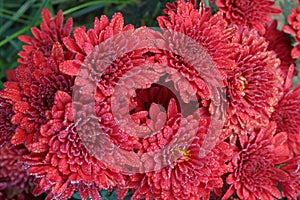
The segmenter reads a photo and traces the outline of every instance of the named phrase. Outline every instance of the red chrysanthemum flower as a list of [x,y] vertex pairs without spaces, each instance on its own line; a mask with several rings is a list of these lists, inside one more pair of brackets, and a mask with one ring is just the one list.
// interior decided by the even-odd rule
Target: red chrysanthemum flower
[[[43,17],[43,21],[41,25],[41,31],[34,27],[32,31],[34,38],[26,36],[21,36],[20,39],[28,44],[20,54],[21,58],[19,60],[20,65],[11,73],[15,77],[4,84],[5,88],[1,93],[2,97],[12,102],[14,113],[10,121],[16,125],[16,130],[12,137],[11,142],[15,145],[25,145],[28,151],[25,153],[30,155],[34,154],[34,158],[42,160],[45,159],[45,153],[39,149],[44,147],[39,145],[39,141],[42,136],[40,130],[41,126],[47,123],[52,116],[52,108],[54,104],[54,96],[57,91],[63,91],[71,94],[74,79],[70,76],[61,73],[58,69],[59,64],[66,59],[72,58],[74,54],[66,49],[62,43],[62,38],[69,36],[72,29],[72,19],[68,20],[65,26],[63,26],[63,16],[61,11],[52,19],[49,11],[44,9],[42,13]],[[34,165],[30,157],[25,156],[21,163],[29,166]]]
[[[218,195],[223,185],[222,175],[229,171],[229,167],[225,163],[232,155],[228,144],[224,142],[218,142],[215,148],[204,157],[200,159],[200,153],[203,143],[203,139],[209,126],[209,122],[208,118],[202,118],[199,123],[199,130],[197,136],[186,150],[177,148],[171,154],[178,154],[181,156],[174,162],[160,170],[151,172],[133,174],[129,176],[126,183],[127,188],[131,188],[134,192],[132,198],[133,200],[142,199],[191,199],[198,199],[201,197],[209,200],[210,192],[214,190]],[[143,140],[141,152],[151,152],[165,146],[175,136],[178,127],[184,127],[187,133],[193,129],[188,121],[179,123],[178,120],[179,115],[175,100],[171,97],[168,99],[164,98],[169,95],[153,95],[158,100],[164,100],[170,104],[167,107],[167,120],[163,129],[155,135]],[[155,121],[155,116],[161,117],[163,113],[154,103],[150,107],[149,113],[154,126],[159,126],[160,121]],[[155,91],[159,93],[156,87],[144,91],[141,97],[142,103],[152,100],[150,96],[145,94],[156,94]],[[152,166],[159,164],[157,160],[153,160],[150,157],[145,164]],[[183,140],[189,140],[188,134],[177,137]],[[176,143],[181,143],[179,139]],[[142,108],[140,106],[136,108]]]
[[203,3],[200,3],[200,7],[199,10],[195,8],[194,4],[191,2],[187,2],[187,3],[182,0],[178,0],[173,4],[167,2],[166,8],[164,12],[166,16],[161,16],[157,18],[160,28],[169,30],[181,33],[194,40],[200,44],[206,51],[210,55],[212,59],[216,64],[218,69],[220,69],[220,73],[225,82],[226,76],[223,70],[228,70],[233,68],[234,64],[230,57],[235,48],[234,44],[230,43],[229,40],[232,36],[234,34],[234,30],[232,28],[228,28],[228,23],[221,17],[223,16],[217,14],[212,16],[211,12],[209,8],[205,8]]
[[264,28],[265,23],[269,23],[273,19],[268,15],[275,15],[281,13],[281,9],[273,6],[274,2],[271,0],[242,0],[244,1],[236,0],[217,0],[215,4],[219,7],[220,11],[224,12],[224,16],[230,23],[235,24],[239,26],[246,26],[251,29],[256,29],[261,34],[265,34],[265,26]]
[[281,169],[285,171],[285,172],[289,174],[290,178],[289,180],[280,182],[280,187],[282,190],[283,196],[288,198],[290,200],[296,199],[300,197],[300,156],[298,156],[294,158],[290,160],[289,160],[283,164],[282,163]]
[[276,121],[277,125],[277,131],[280,132],[287,132],[288,136],[288,143],[290,147],[296,155],[300,155],[300,118],[299,114],[300,110],[300,86],[297,86],[296,88],[288,92],[281,100],[275,108],[275,112],[272,115],[272,120]]
[[34,198],[31,194],[33,186],[33,177],[28,175],[27,171],[23,171],[20,161],[25,153],[26,155],[26,148],[22,145],[18,146],[14,146],[8,141],[4,146],[0,148],[0,199],[6,200],[11,199],[24,200]]
[[[288,76],[288,72],[291,65],[295,64],[295,58],[294,60],[291,56],[292,47],[293,48],[290,42],[289,38],[287,38],[285,33],[281,31],[277,30],[277,22],[275,19],[270,25],[266,26],[266,31],[264,35],[263,35],[269,43],[268,48],[269,51],[274,51],[276,54],[277,58],[281,59],[280,60],[280,68],[282,76],[284,79]],[[296,75],[298,71],[294,70],[294,75]]]
[[217,192],[223,185],[223,181],[221,177],[224,173],[228,172],[229,168],[224,161],[228,160],[230,156],[230,150],[228,144],[224,143],[220,143],[204,158],[199,157],[199,151],[201,146],[199,143],[199,139],[195,139],[188,149],[185,151],[178,149],[177,153],[181,153],[182,155],[177,161],[159,171],[152,172],[148,172],[145,174],[137,174],[130,176],[127,185],[135,191],[132,197],[133,200],[138,199],[153,199],[151,198],[160,199],[198,199],[201,197],[204,199],[209,199],[210,193],[213,189]]
[[281,164],[290,158],[290,152],[286,143],[287,136],[284,132],[276,134],[276,122],[272,122],[266,127],[257,129],[247,135],[240,137],[239,144],[233,155],[232,162],[233,172],[227,177],[227,183],[231,185],[227,192],[222,199],[229,199],[231,195],[235,192],[240,199],[247,199],[251,200],[260,199],[272,200],[276,198],[280,199],[282,196],[278,188],[276,187],[279,181],[286,181],[289,179],[289,175],[281,169],[277,168],[277,165]]
[[283,79],[280,75],[279,65],[280,61],[276,58],[276,54],[272,51],[268,51],[268,44],[264,38],[259,36],[256,31],[243,28],[237,30],[237,36],[231,41],[240,45],[232,59],[234,59],[236,63],[235,68],[230,72],[228,72],[228,96],[227,119],[226,123],[227,131],[251,130],[257,125],[261,126],[264,124],[268,123],[268,119],[274,110],[274,108],[283,95]]
[[[118,184],[122,184],[122,180],[123,178],[121,174],[114,172],[109,169],[102,163],[90,154],[85,147],[76,131],[72,111],[72,101],[71,96],[64,92],[58,91],[55,96],[51,115],[46,124],[41,127],[41,136],[38,142],[34,143],[34,148],[30,154],[25,157],[27,161],[29,173],[36,176],[35,182],[37,185],[34,192],[35,196],[44,191],[48,193],[47,199],[67,199],[71,197],[74,191],[79,191],[82,199],[87,199],[89,195],[93,199],[101,199],[98,191],[105,189],[110,190]],[[44,155],[44,157],[38,155]]]
[[29,150],[31,143],[35,141],[39,135],[40,126],[46,123],[51,111],[53,105],[53,101],[54,95],[56,91],[61,90],[66,92],[71,93],[71,88],[73,84],[73,80],[72,78],[54,71],[50,68],[51,69],[37,70],[33,72],[32,77],[30,82],[25,82],[21,83],[17,82],[8,82],[4,84],[5,88],[3,92],[3,97],[10,99],[14,104],[14,110],[15,114],[12,118],[12,122],[17,125],[16,131],[12,138],[12,144],[20,144],[24,143]]
[[[30,68],[26,70],[30,70],[38,68],[43,68],[47,62],[49,58],[53,57],[53,45],[57,42],[61,44],[64,37],[69,37],[71,33],[73,24],[73,20],[71,17],[67,20],[65,26],[63,23],[64,18],[61,9],[58,13],[53,19],[51,14],[45,7],[42,11],[42,22],[40,25],[40,30],[35,27],[31,28],[31,31],[34,37],[27,36],[23,35],[24,36],[19,36],[19,39],[27,44],[23,46],[23,51],[19,52],[20,59],[19,57],[18,61],[21,65],[25,65]],[[70,58],[74,55],[70,52],[64,51],[64,58]],[[24,74],[24,69],[20,70],[16,70],[23,74]]]
[[[122,16],[120,13],[116,13],[109,22],[107,16],[101,16],[100,21],[97,17],[94,22],[94,27],[86,32],[84,28],[76,28],[74,31],[74,39],[70,38],[65,38],[64,43],[69,50],[76,54],[75,59],[65,61],[60,66],[60,70],[64,73],[69,75],[76,76],[87,57],[92,58],[90,64],[95,66],[99,65],[97,63],[102,61],[101,59],[102,53],[94,49],[97,46],[106,40],[120,34],[127,32],[131,32],[135,29],[131,24],[124,26],[124,21]],[[103,76],[99,81],[99,85],[95,96],[96,100],[96,112],[98,117],[103,117],[102,121],[105,123],[104,128],[105,130],[109,129],[111,140],[119,145],[124,149],[131,150],[136,147],[136,145],[140,146],[137,142],[137,138],[131,137],[127,135],[117,127],[111,113],[111,105],[110,98],[113,93],[115,84],[126,72],[136,66],[143,63],[145,59],[142,54],[147,51],[141,50],[142,51],[129,52],[128,54],[124,55],[116,61],[113,61],[111,65],[107,67]],[[118,49],[116,46],[115,53],[117,54]],[[127,47],[118,47],[122,49]],[[147,83],[149,80],[143,80]],[[83,95],[83,102],[85,97]]]
[[15,70],[15,80],[10,80],[4,84],[5,88],[2,93],[3,97],[13,102],[13,109],[15,113],[11,121],[17,125],[16,133],[12,138],[12,144],[20,144],[24,143],[29,150],[31,143],[39,137],[39,132],[40,126],[46,123],[49,114],[52,108],[54,95],[56,91],[60,90],[71,93],[71,88],[73,84],[73,78],[69,76],[61,74],[58,70],[58,66],[65,58],[69,58],[72,53],[66,50],[63,44],[61,44],[62,37],[69,36],[72,26],[72,19],[69,19],[65,28],[62,24],[63,18],[61,10],[53,20],[50,14],[45,8],[42,13],[43,15],[43,21],[41,25],[41,31],[36,28],[31,29],[35,38],[32,38],[28,36],[22,36],[21,39],[30,45],[24,46],[24,51],[20,53],[21,55],[20,65]]
[[123,32],[129,31],[134,29],[133,25],[129,24],[129,25],[124,26],[124,21],[122,16],[120,13],[116,13],[112,18],[110,22],[106,16],[101,16],[100,21],[97,17],[94,22],[94,28],[89,30],[86,34],[84,27],[75,28],[74,33],[74,39],[66,37],[63,41],[66,47],[72,52],[76,55],[75,59],[68,60],[60,65],[60,70],[64,73],[70,75],[77,75],[81,66],[83,63],[86,56],[90,54],[95,46],[98,45],[105,40]]
[[282,28],[284,32],[289,34],[293,35],[295,40],[297,43],[297,45],[293,48],[291,52],[291,56],[295,59],[299,58],[300,56],[300,44],[299,46],[300,40],[300,36],[299,29],[300,31],[299,25],[300,19],[299,21],[300,10],[300,6],[295,9],[293,8],[291,9],[291,13],[288,17],[288,25],[283,26],[283,28]]

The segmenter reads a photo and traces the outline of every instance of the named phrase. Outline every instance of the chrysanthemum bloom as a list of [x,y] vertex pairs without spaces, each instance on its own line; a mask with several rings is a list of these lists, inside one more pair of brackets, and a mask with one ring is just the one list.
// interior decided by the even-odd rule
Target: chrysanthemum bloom
[[7,199],[15,199],[19,200],[32,199],[33,197],[31,194],[33,186],[33,177],[28,175],[27,171],[23,171],[20,161],[25,153],[26,155],[26,148],[22,145],[18,146],[14,146],[8,141],[4,146],[0,148],[0,199],[6,200]]
[[[132,198],[133,200],[142,199],[180,199],[198,199],[201,197],[209,200],[210,192],[214,189],[216,193],[220,194],[219,189],[223,187],[222,175],[229,171],[229,167],[224,163],[231,158],[231,150],[228,144],[224,142],[217,143],[215,148],[207,154],[204,158],[200,158],[200,153],[203,140],[209,126],[209,122],[208,118],[201,118],[198,125],[199,131],[193,141],[187,149],[176,148],[173,153],[181,156],[174,162],[160,170],[151,172],[133,174],[129,176],[126,183],[127,187],[133,189],[134,192]],[[169,96],[167,91],[163,96],[159,96],[160,89],[155,88],[144,90],[141,96],[136,96],[141,105],[136,108],[144,107],[145,103],[155,97],[158,102],[163,104],[162,99],[170,103],[167,107],[167,120],[163,129],[155,135],[143,140],[141,152],[149,152],[154,151],[167,144],[176,132],[179,127],[184,127],[186,131],[190,131],[194,128],[189,125],[188,120],[179,122],[179,118],[180,114],[175,100],[169,95],[170,99],[164,97]],[[162,111],[152,103],[149,110],[151,119],[155,126],[159,125],[160,121],[155,121],[155,116],[162,116]],[[146,163],[148,165],[156,165],[157,161],[149,158]],[[188,140],[188,134],[180,136],[184,140]],[[154,95],[150,97],[149,94]]]
[[[34,190],[34,194],[37,195],[43,192],[49,193],[48,194],[47,198],[50,199],[54,198],[63,200],[71,197],[74,191],[79,191],[82,199],[87,199],[89,197],[93,199],[101,199],[99,192],[100,190],[105,189],[110,190],[118,184],[122,184],[122,180],[123,178],[121,174],[111,171],[107,167],[88,152],[78,135],[75,128],[72,110],[72,101],[71,96],[64,92],[58,91],[55,96],[54,101],[54,105],[52,109],[51,117],[46,124],[41,127],[41,134],[42,136],[37,143],[36,141],[34,150],[26,157],[29,167],[28,172],[37,177],[35,181],[37,186]],[[36,155],[41,153],[44,157],[38,156]]]
[[204,199],[208,199],[213,188],[219,193],[218,188],[222,188],[223,182],[220,176],[221,176],[228,171],[228,166],[224,165],[224,160],[227,160],[230,155],[229,146],[225,143],[221,143],[204,158],[199,158],[199,150],[201,146],[199,143],[199,139],[196,139],[186,151],[178,149],[177,153],[181,153],[182,155],[177,161],[159,171],[153,172],[148,172],[145,174],[136,174],[129,177],[128,186],[133,189],[134,193],[132,198],[133,200],[140,199],[152,199],[152,198],[164,200],[165,199],[198,199],[201,197]]
[[70,93],[73,82],[72,78],[61,74],[54,69],[50,67],[42,70],[36,69],[32,74],[31,80],[27,82],[8,82],[4,84],[5,88],[3,92],[3,96],[13,102],[14,106],[14,111],[15,113],[11,121],[18,126],[17,127],[16,131],[12,138],[12,144],[20,144],[25,143],[26,147],[30,149],[30,145],[32,145],[40,134],[39,132],[40,126],[46,123],[47,119],[51,113],[50,112],[53,105],[53,101],[54,95],[58,89]]
[[240,130],[251,130],[257,125],[261,126],[267,123],[269,118],[274,110],[274,108],[283,95],[283,79],[280,75],[280,71],[279,67],[280,61],[276,58],[276,54],[272,51],[268,51],[268,43],[264,38],[259,36],[255,30],[249,30],[246,28],[239,28],[237,32],[237,36],[231,41],[240,45],[232,59],[235,59],[236,64],[235,68],[230,72],[228,72],[228,92],[227,123],[227,131],[236,130],[240,133]]
[[300,110],[300,86],[297,86],[296,88],[290,91],[286,94],[285,95],[275,108],[275,112],[272,115],[272,120],[276,121],[277,125],[277,131],[280,132],[286,132],[288,136],[288,143],[290,147],[296,155],[300,155],[300,118],[299,114]]
[[272,18],[268,15],[274,15],[282,13],[280,9],[272,5],[275,3],[271,0],[242,0],[244,1],[236,0],[217,0],[215,4],[219,7],[220,11],[224,12],[224,16],[231,24],[235,24],[241,27],[246,26],[251,29],[255,29],[261,34],[265,34],[265,29],[264,24],[271,22]]
[[[34,70],[37,68],[44,68],[49,58],[53,57],[53,45],[57,42],[61,44],[64,37],[69,37],[71,33],[73,24],[73,19],[69,17],[64,26],[63,21],[64,19],[62,11],[60,10],[57,15],[52,18],[51,13],[46,9],[42,9],[42,21],[40,25],[40,29],[34,27],[30,29],[34,37],[27,36],[23,35],[24,36],[19,36],[19,39],[27,44],[23,46],[23,51],[19,52],[20,59],[19,57],[18,61],[22,67],[24,65],[27,70]],[[74,55],[70,52],[64,51],[64,57],[69,58]],[[21,66],[20,73],[19,77],[24,74],[24,70]],[[48,62],[53,62],[52,60]],[[26,79],[27,81],[26,77],[22,77]]]
[[66,37],[63,41],[66,47],[72,52],[76,55],[75,59],[68,60],[60,65],[60,70],[66,74],[71,75],[77,75],[81,66],[83,63],[86,56],[91,53],[91,52],[96,45],[98,45],[105,40],[125,31],[133,30],[135,28],[131,24],[124,26],[123,16],[119,13],[116,13],[112,18],[109,23],[107,16],[101,16],[100,21],[97,17],[94,22],[94,28],[89,30],[86,33],[85,28],[81,27],[74,29],[74,39]]
[[287,134],[283,132],[276,134],[276,123],[271,122],[268,126],[260,129],[257,129],[247,135],[240,137],[239,143],[233,155],[232,162],[233,172],[227,177],[227,183],[231,185],[227,192],[222,199],[229,199],[231,195],[235,192],[240,199],[254,200],[257,199],[266,199],[272,200],[275,198],[280,199],[282,196],[278,188],[276,187],[279,181],[286,181],[289,179],[289,175],[284,170],[277,168],[277,165],[283,163],[290,158],[290,152],[286,143],[287,138]]
[[[268,48],[269,51],[274,51],[276,54],[277,58],[281,59],[280,60],[280,68],[282,75],[284,79],[287,77],[289,69],[291,65],[295,64],[295,60],[291,56],[292,46],[289,39],[283,31],[277,30],[277,22],[275,19],[272,23],[266,26],[266,31],[264,35],[263,35],[269,43]],[[298,71],[294,70],[294,75],[296,75]]]
[[299,171],[300,165],[300,156],[296,156],[296,157],[290,160],[289,160],[283,164],[282,163],[281,169],[285,171],[285,172],[289,174],[290,178],[289,180],[280,182],[280,186],[282,190],[283,196],[288,198],[290,200],[296,199],[300,197],[300,169]]
[[294,36],[294,38],[297,43],[297,45],[292,49],[291,56],[295,59],[299,58],[300,56],[300,47],[299,43],[300,43],[299,25],[298,25],[300,21],[299,19],[300,11],[300,6],[295,9],[293,8],[291,9],[291,13],[288,17],[288,22],[289,24],[282,27],[284,28],[282,28],[284,32],[290,34]]
[[193,3],[189,2],[185,2],[182,0],[178,0],[173,4],[167,3],[166,8],[164,12],[166,16],[161,16],[157,18],[160,28],[175,31],[183,34],[199,43],[211,57],[216,64],[218,69],[220,69],[219,73],[223,76],[221,77],[226,80],[226,76],[224,72],[225,71],[233,68],[234,62],[229,58],[233,51],[235,46],[228,42],[235,31],[231,28],[227,28],[228,26],[227,22],[221,17],[223,16],[217,14],[212,16],[209,8],[205,8],[203,3],[200,4],[199,10],[195,8]]
[[[236,30],[233,28],[229,28],[227,23],[220,14],[217,14],[212,16],[209,8],[205,8],[203,3],[200,3],[200,7],[199,10],[195,8],[195,5],[191,2],[186,2],[180,0],[172,4],[168,3],[167,7],[164,11],[166,16],[162,16],[158,17],[159,26],[164,29],[175,31],[182,33],[196,41],[200,45],[201,45],[212,59],[216,65],[223,80],[226,85],[227,83],[227,72],[232,70],[235,65],[232,55],[239,46],[229,40],[234,36]],[[171,65],[173,61],[173,55],[169,56],[164,60],[170,60]],[[201,88],[200,82],[195,85]],[[227,137],[225,133],[223,137]],[[165,56],[161,56],[164,58]]]
[[[120,34],[127,32],[131,32],[135,29],[131,24],[124,26],[124,21],[122,16],[120,13],[116,13],[109,22],[107,16],[101,16],[100,21],[97,17],[94,22],[94,27],[86,32],[84,28],[76,28],[74,31],[74,39],[70,38],[65,38],[64,43],[69,50],[76,54],[75,59],[65,61],[60,66],[60,70],[67,75],[76,76],[79,72],[81,67],[87,57],[92,58],[90,65],[97,65],[97,62],[102,62],[102,53],[93,49],[106,40]],[[104,76],[99,80],[99,85],[95,97],[97,101],[96,104],[96,112],[99,117],[103,116],[103,123],[105,123],[106,128],[110,130],[110,134],[111,140],[117,143],[123,148],[131,151],[137,143],[137,138],[129,137],[125,134],[117,127],[115,122],[111,113],[110,99],[113,93],[115,84],[124,73],[136,66],[144,62],[143,53],[147,51],[140,50],[142,51],[131,52],[119,58],[106,68]],[[114,49],[116,55],[118,50],[124,48],[123,46],[118,48]]]
[[24,143],[29,150],[31,145],[39,136],[39,132],[40,126],[46,122],[52,108],[54,95],[58,89],[66,92],[71,93],[71,88],[73,84],[73,78],[69,76],[61,74],[58,70],[58,66],[65,58],[69,58],[72,53],[66,50],[61,42],[63,37],[69,36],[72,26],[72,19],[68,20],[67,25],[63,28],[63,18],[61,10],[53,20],[48,10],[43,9],[43,21],[41,25],[41,31],[36,28],[32,28],[32,32],[35,38],[32,38],[28,36],[21,36],[20,38],[28,44],[21,53],[20,64],[15,70],[15,80],[10,80],[4,84],[5,88],[1,95],[12,102],[13,102],[13,109],[15,113],[11,121],[17,125],[16,132],[12,138],[12,144],[20,144]]

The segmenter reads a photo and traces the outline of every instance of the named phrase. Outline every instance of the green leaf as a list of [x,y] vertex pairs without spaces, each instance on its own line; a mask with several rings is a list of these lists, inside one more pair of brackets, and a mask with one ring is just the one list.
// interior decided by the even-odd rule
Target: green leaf
[[1,36],[4,32],[5,31],[13,24],[14,20],[18,19],[21,16],[30,8],[35,1],[36,0],[28,0],[30,1],[26,1],[17,11],[11,18],[13,20],[5,21],[7,22],[3,24],[0,28],[0,34]]
[[83,8],[88,7],[94,5],[96,5],[100,3],[108,3],[112,4],[113,3],[118,4],[131,3],[137,1],[135,0],[100,0],[96,1],[90,1],[86,3],[81,4],[77,6],[76,6],[64,11],[63,13],[66,15],[67,15]]

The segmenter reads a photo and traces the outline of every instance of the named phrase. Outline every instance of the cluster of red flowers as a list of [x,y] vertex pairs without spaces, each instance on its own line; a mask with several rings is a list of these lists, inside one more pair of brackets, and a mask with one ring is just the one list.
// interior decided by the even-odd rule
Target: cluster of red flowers
[[[199,7],[194,1],[177,0],[174,4],[167,3],[163,16],[157,18],[161,30],[177,32],[186,36],[202,47],[215,65],[226,93],[223,100],[226,105],[226,110],[214,110],[214,95],[201,73],[196,70],[195,66],[177,53],[154,47],[135,49],[117,58],[105,69],[97,86],[95,97],[95,110],[100,126],[113,143],[125,151],[140,154],[155,152],[165,147],[174,140],[190,142],[187,147],[170,150],[170,154],[175,154],[179,157],[165,166],[152,171],[125,172],[108,165],[90,151],[76,129],[79,123],[74,115],[74,103],[72,97],[81,67],[87,63],[94,65],[110,52],[95,51],[101,44],[123,33],[136,31],[133,25],[124,25],[122,14],[116,13],[110,21],[105,15],[95,19],[93,27],[88,30],[83,27],[73,28],[72,17],[64,23],[62,11],[53,17],[47,9],[43,9],[40,28],[31,28],[33,37],[19,36],[20,40],[26,43],[19,55],[19,66],[15,69],[7,72],[7,81],[0,95],[0,199],[26,199],[30,193],[36,196],[46,192],[48,199],[68,200],[77,190],[82,198],[101,199],[100,191],[104,189],[109,191],[116,190],[118,199],[123,199],[130,189],[133,200],[144,199],[225,199],[278,199],[285,197],[290,200],[300,198],[300,85],[293,88],[292,79],[298,73],[295,67],[295,60],[300,57],[300,45],[293,47],[285,33],[295,35],[296,43],[300,42],[300,27],[298,23],[300,16],[300,5],[288,18],[289,25],[283,27],[283,32],[276,29],[278,23],[270,18],[270,14],[280,14],[281,10],[275,7],[273,0],[217,0],[218,12],[214,13],[201,2]],[[125,74],[130,78],[124,81],[128,86],[139,82],[142,87],[135,90],[129,101],[129,109],[123,109],[129,114],[136,125],[154,130],[156,134],[143,138],[130,134],[119,127],[112,113],[112,107],[114,88]],[[212,121],[212,115],[217,112],[224,113],[224,122],[213,146],[203,155],[203,149]],[[187,103],[194,103],[199,111],[200,118],[194,127],[186,107]],[[127,73],[144,64],[152,66],[145,77]],[[147,169],[161,164],[162,160],[156,157],[147,159],[144,164]],[[165,45],[168,35],[152,29],[150,33]],[[165,86],[153,83],[156,79],[165,82]],[[178,37],[171,37],[175,44],[182,42]],[[116,54],[128,44],[115,48]],[[130,166],[131,160],[123,160],[124,164]],[[192,137],[188,134],[193,130],[197,131]],[[136,29],[142,32],[145,27]]]

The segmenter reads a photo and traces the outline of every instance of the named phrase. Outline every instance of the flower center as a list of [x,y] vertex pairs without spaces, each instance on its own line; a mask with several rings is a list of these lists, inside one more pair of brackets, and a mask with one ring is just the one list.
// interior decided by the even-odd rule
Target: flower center
[[177,163],[180,163],[189,161],[191,156],[190,150],[183,150],[182,148],[178,147],[173,151],[173,154],[177,154],[177,153],[181,154],[181,155],[177,161]]
[[238,88],[236,92],[242,95],[243,96],[247,95],[245,93],[246,85],[248,82],[246,78],[242,76],[240,76],[237,80]]
[[[177,108],[179,108],[179,104],[174,93],[171,90],[164,86],[156,84],[152,84],[150,88],[144,89],[137,89],[136,92],[136,96],[131,98],[133,103],[130,106],[130,111],[131,117],[137,124],[141,125],[145,123],[146,123],[147,118],[149,120],[155,120],[158,115],[162,112],[165,113],[168,108],[169,103],[171,99],[175,99],[177,104]],[[141,113],[141,115],[139,115],[139,120],[136,120],[136,118],[135,114],[138,114],[136,113]],[[153,107],[157,107],[156,112],[152,111],[156,109]],[[141,112],[146,111],[144,114]],[[159,120],[158,117],[157,120]],[[152,112],[152,117],[151,115]]]

